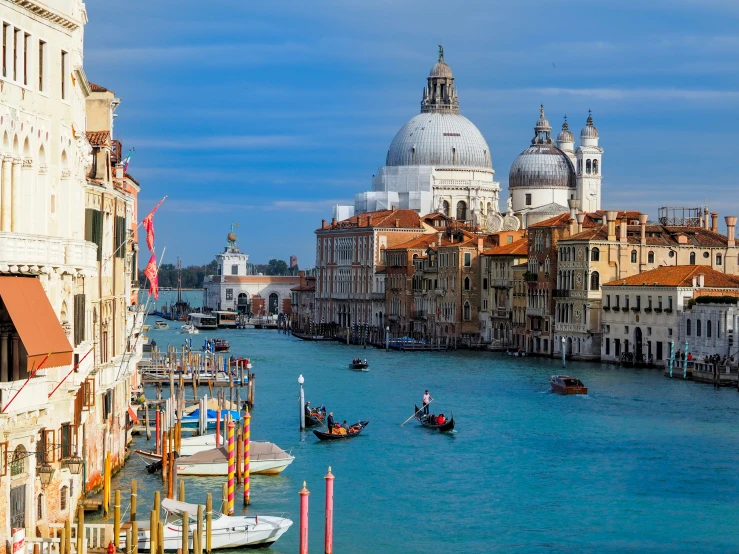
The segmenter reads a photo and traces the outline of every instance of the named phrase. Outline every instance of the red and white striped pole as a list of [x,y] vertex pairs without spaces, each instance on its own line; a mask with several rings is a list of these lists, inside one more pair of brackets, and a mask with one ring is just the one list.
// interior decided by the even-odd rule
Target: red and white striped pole
[[300,531],[299,554],[308,554],[308,498],[310,493],[306,487],[306,483],[304,480],[303,487],[299,493],[300,497]]
[[228,424],[228,515],[230,516],[234,514],[234,481],[235,469],[234,446],[234,428],[235,426],[233,421],[229,421]]
[[328,473],[325,477],[326,483],[326,495],[325,518],[325,554],[333,554],[333,500],[334,478],[329,465]]
[[244,505],[250,505],[250,415],[247,409],[244,415],[243,446],[243,468],[244,496]]

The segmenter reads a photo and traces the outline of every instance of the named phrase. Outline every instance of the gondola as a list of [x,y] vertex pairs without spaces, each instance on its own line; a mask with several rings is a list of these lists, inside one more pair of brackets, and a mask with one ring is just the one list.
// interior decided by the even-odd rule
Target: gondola
[[450,431],[454,429],[455,425],[454,417],[452,412],[449,420],[444,423],[440,425],[433,424],[428,422],[425,417],[421,415],[418,407],[414,405],[415,411],[415,417],[423,427],[440,431],[441,432],[445,432]]
[[313,410],[311,415],[306,415],[305,420],[305,427],[311,427],[322,424],[325,420],[326,413],[326,409],[324,406],[320,406]]
[[359,425],[360,427],[357,431],[353,432],[348,432],[345,434],[333,434],[317,430],[313,430],[313,432],[321,441],[328,440],[341,440],[353,438],[359,435],[369,423],[368,419],[363,421],[360,421],[352,426]]
[[357,362],[353,362],[349,364],[349,368],[353,370],[362,371],[369,371],[368,366],[370,365],[366,362],[359,361]]

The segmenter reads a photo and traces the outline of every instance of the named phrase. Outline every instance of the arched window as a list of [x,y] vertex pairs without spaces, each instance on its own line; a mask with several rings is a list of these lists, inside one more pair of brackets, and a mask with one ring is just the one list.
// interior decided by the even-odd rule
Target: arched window
[[463,201],[459,201],[457,205],[456,212],[456,219],[461,221],[465,221],[467,218],[467,207],[465,202]]
[[708,320],[706,326],[706,334],[707,338],[711,338],[712,334],[712,324],[711,320]]
[[716,265],[721,266],[722,264],[722,256],[721,254],[717,254],[716,257]]
[[695,265],[696,261],[696,256],[695,252],[691,252],[689,258],[689,264],[691,265]]
[[463,316],[465,321],[470,321],[471,319],[471,310],[469,302],[466,301],[463,308]]
[[597,247],[593,247],[591,253],[591,261],[599,261],[599,250]]
[[636,250],[632,250],[631,253],[631,263],[637,263],[637,252]]
[[586,174],[591,174],[591,161],[589,158],[586,162]]
[[691,319],[687,319],[686,322],[686,336],[691,336],[692,328],[692,324]]
[[655,255],[653,251],[649,251],[648,254],[648,262],[649,264],[653,264],[655,260]]
[[26,472],[26,448],[22,445],[18,445],[15,449],[11,461],[11,477],[19,475]]
[[551,266],[549,258],[548,257],[545,261],[545,274],[548,275],[550,274],[550,268]]
[[278,314],[278,295],[275,293],[271,293],[268,298],[268,313],[273,314]]
[[590,289],[596,291],[594,290],[599,290],[599,274],[596,270],[591,274],[590,279]]
[[469,277],[465,277],[464,282],[464,290],[469,291],[470,289],[470,281]]
[[593,160],[593,173],[594,175],[598,175],[598,160]]
[[445,200],[444,202],[443,200],[442,209],[445,216],[446,214],[447,218],[450,214],[450,206],[449,202]]
[[696,323],[696,336],[700,337],[702,333],[702,322],[699,318]]
[[67,506],[68,491],[68,487],[64,486],[60,491],[60,510],[66,510]]

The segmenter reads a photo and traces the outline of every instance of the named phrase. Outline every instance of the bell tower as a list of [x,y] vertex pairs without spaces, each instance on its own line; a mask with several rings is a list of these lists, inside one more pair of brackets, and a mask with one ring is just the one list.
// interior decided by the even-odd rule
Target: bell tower
[[602,161],[603,150],[599,145],[599,133],[593,122],[592,113],[589,109],[589,115],[587,121],[580,134],[580,145],[577,149],[576,153],[577,167],[576,171],[577,177],[577,189],[576,196],[581,202],[581,209],[586,212],[593,212],[601,208]]
[[451,69],[444,61],[444,55],[443,46],[439,45],[439,54],[437,63],[433,66],[427,79],[428,83],[423,92],[423,99],[421,103],[421,113],[442,113],[459,114],[459,101],[457,95],[457,91],[454,85],[454,78]]

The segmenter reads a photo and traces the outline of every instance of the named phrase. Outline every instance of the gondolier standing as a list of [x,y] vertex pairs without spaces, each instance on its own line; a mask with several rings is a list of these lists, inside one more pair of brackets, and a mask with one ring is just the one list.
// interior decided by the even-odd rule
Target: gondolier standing
[[424,395],[423,396],[423,414],[427,416],[429,415],[429,410],[428,405],[432,400],[432,398],[428,390],[426,390]]

